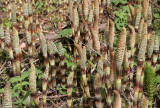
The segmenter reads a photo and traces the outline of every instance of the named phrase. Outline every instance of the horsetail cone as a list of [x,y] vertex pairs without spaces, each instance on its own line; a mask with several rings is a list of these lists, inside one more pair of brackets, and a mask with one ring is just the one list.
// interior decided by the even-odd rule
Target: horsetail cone
[[94,19],[94,23],[92,28],[91,26],[91,31],[93,43],[94,48],[99,54],[100,50],[100,43],[99,38],[98,34],[99,36],[98,22],[98,16],[96,15]]
[[47,47],[46,40],[44,34],[40,31],[39,35],[40,39],[40,44],[42,52],[43,55],[46,60],[48,58],[47,53]]
[[120,34],[118,41],[117,48],[116,61],[116,67],[119,69],[121,69],[124,56],[126,41],[126,29],[123,27]]
[[94,0],[94,13],[98,18],[99,16],[99,0]]
[[131,50],[131,54],[133,57],[134,53],[134,49],[136,36],[135,37],[136,32],[135,34],[135,29],[130,25],[128,25],[130,32],[130,38],[129,42]]
[[136,14],[135,23],[135,30],[138,31],[140,21],[141,17],[141,5],[139,5],[136,10]]
[[11,94],[10,85],[9,81],[7,81],[5,86],[4,97],[4,107],[7,108],[12,108],[12,98]]
[[38,95],[37,90],[36,77],[37,79],[36,74],[35,67],[33,63],[31,63],[31,68],[29,78],[29,88],[32,94],[30,95],[32,96],[34,101],[37,106],[39,106],[39,104],[40,104]]
[[11,44],[10,29],[9,27],[6,28],[5,37],[5,42],[7,45]]
[[138,57],[138,61],[144,61],[145,60],[145,56],[147,43],[147,35],[143,35],[139,49]]
[[5,46],[4,45],[4,31],[3,22],[0,27],[0,34],[1,46],[2,50],[3,50]]
[[137,38],[137,43],[139,47],[141,41],[143,30],[144,22],[144,18],[141,18],[139,25],[138,35],[139,36],[135,38]]
[[125,48],[126,42],[126,29],[123,27],[119,37],[117,47],[116,62],[116,66],[117,70],[116,68],[117,73],[116,71],[117,76],[116,83],[116,89],[120,91],[121,89],[121,73],[122,65],[124,57]]
[[88,18],[89,10],[88,0],[83,0],[83,5],[82,3],[83,9],[83,13],[85,17],[86,20]]
[[159,43],[158,36],[155,36],[154,45],[154,51],[152,64],[154,69],[155,70],[158,57],[159,45]]
[[128,4],[128,8],[129,7],[132,18],[134,18],[135,14],[135,10],[133,6],[130,4]]
[[11,16],[13,25],[14,24],[16,24],[17,20],[16,11],[16,7],[15,2],[12,7],[12,13]]
[[36,80],[36,76],[35,67],[33,63],[31,63],[31,68],[29,78],[29,87],[31,92],[33,93],[37,92]]
[[153,15],[152,9],[152,5],[150,3],[147,11],[148,11],[147,14],[148,12],[147,19],[148,26],[148,30],[150,33],[152,26],[152,13]]
[[149,0],[144,0],[143,3],[143,12],[144,20],[147,21],[148,10],[149,4]]
[[114,28],[114,24],[112,20],[109,20],[109,45],[112,50],[113,48],[113,46],[115,33],[114,30],[115,32]]
[[77,3],[75,2],[73,6],[73,13],[72,11],[73,16],[73,20],[74,32],[75,30],[76,32],[79,25],[79,17],[77,9]]
[[148,59],[151,59],[151,57],[153,53],[154,44],[155,36],[155,32],[153,30],[151,37],[148,42],[148,43],[147,47],[148,45],[147,49]]

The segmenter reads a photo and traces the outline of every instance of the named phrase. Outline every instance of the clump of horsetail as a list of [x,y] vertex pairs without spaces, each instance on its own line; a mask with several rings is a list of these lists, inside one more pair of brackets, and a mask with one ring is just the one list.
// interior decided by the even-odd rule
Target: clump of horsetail
[[9,81],[7,81],[5,86],[4,97],[4,107],[7,108],[12,108],[13,107],[12,104],[12,98],[11,94],[10,85]]
[[13,25],[13,47],[15,51],[16,57],[16,63],[15,61],[16,65],[16,71],[17,71],[16,75],[20,75],[21,73],[20,74],[21,70],[20,65],[21,51],[19,45],[20,47],[19,42],[19,38],[18,34],[17,25]]
[[4,46],[5,48],[4,43],[4,29],[3,22],[0,26],[0,35],[1,45],[1,49],[4,50]]
[[61,42],[59,42],[57,47],[60,59],[60,70],[62,77],[62,85],[65,85],[65,70],[64,57],[64,51],[63,46]]
[[[130,25],[128,25],[130,32],[130,37],[129,35],[130,38],[129,43],[131,52],[130,63],[130,70],[131,68],[130,75],[130,80],[132,83],[133,77],[133,73],[134,69],[133,71],[134,63],[134,51],[135,53],[134,49],[135,45],[136,33],[134,28]],[[138,28],[137,27],[137,29],[138,29]]]
[[42,95],[44,107],[46,107],[46,103],[47,93],[47,87],[49,72],[49,63],[47,51],[47,45],[45,37],[43,33],[41,32],[43,31],[39,31],[40,43],[41,48],[44,59],[45,68],[45,72],[43,74],[42,88],[43,92],[43,97]]
[[143,76],[141,76],[143,65],[145,60],[145,56],[147,43],[147,35],[143,35],[139,49],[138,56],[138,65],[136,73],[136,83],[134,88],[135,92],[134,90],[134,96],[133,107],[137,107],[137,105],[138,103],[137,104],[139,92],[139,85],[141,81],[143,78],[140,78]]
[[8,48],[9,56],[9,57],[11,60],[12,65],[13,75],[16,75],[16,67],[14,59],[13,52],[11,44],[10,30],[10,27],[7,27],[5,33],[5,42]]
[[124,57],[125,50],[126,40],[126,29],[123,27],[119,37],[117,47],[116,62],[116,89],[119,91],[121,91],[121,79],[122,65]]
[[158,36],[155,36],[154,44],[153,53],[152,64],[154,71],[156,69],[156,65],[158,57],[159,49],[159,45]]
[[151,36],[149,40],[148,39],[147,52],[148,57],[147,62],[148,65],[151,65],[152,59],[153,50],[154,46],[155,34],[155,32],[153,31]]
[[29,77],[29,89],[31,93],[31,97],[32,96],[35,103],[37,107],[42,108],[42,104],[41,106],[39,98],[37,91],[37,90],[36,77],[37,79],[36,74],[35,67],[33,63],[34,62],[29,63],[31,64],[31,67]]
[[72,106],[72,87],[74,75],[75,73],[74,72],[75,66],[73,65],[70,73],[67,78],[67,97],[68,95],[67,99],[68,97],[67,102],[68,108],[71,108]]
[[47,43],[49,55],[50,59],[49,57],[50,61],[51,69],[51,78],[49,82],[49,87],[54,87],[55,89],[56,85],[56,73],[55,60],[55,55],[57,52],[57,48],[54,42],[50,40],[48,40]]

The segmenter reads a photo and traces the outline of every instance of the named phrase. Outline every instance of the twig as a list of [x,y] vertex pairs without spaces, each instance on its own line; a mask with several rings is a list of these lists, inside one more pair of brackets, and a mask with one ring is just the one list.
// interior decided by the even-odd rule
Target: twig
[[[52,96],[47,96],[47,99],[51,99],[58,98],[66,97],[67,95],[68,94],[64,95],[60,95]],[[42,98],[42,96],[39,97]]]
[[2,71],[7,62],[7,59],[1,67],[0,70],[0,75],[2,72],[4,71]]
[[158,8],[159,8],[159,12],[160,10],[160,6],[159,6],[153,2],[151,1],[149,2],[152,4]]

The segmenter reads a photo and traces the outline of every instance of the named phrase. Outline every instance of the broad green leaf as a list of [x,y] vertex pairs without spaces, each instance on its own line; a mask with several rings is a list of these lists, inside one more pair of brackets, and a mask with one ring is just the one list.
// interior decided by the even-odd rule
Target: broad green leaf
[[8,81],[12,83],[18,82],[22,81],[21,80],[20,76],[14,76],[16,77],[13,77]]

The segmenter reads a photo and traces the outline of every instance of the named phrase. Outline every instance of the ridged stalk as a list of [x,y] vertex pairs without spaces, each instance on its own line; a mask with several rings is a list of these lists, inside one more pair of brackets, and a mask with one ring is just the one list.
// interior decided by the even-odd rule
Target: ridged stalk
[[67,70],[65,70],[64,57],[64,51],[62,43],[61,42],[57,44],[59,45],[57,47],[60,59],[60,69],[62,81],[62,85],[64,86],[66,82],[65,75],[65,71]]
[[50,61],[51,69],[51,80],[49,81],[49,85],[51,85],[51,87],[55,88],[56,86],[56,73],[55,60],[55,55],[57,52],[57,48],[53,41],[49,40],[48,39],[47,43],[49,55],[50,59],[49,57]]
[[49,72],[49,62],[47,52],[47,45],[46,40],[43,33],[40,31],[39,30],[40,44],[42,52],[44,58],[45,70],[43,74],[43,78],[42,85],[43,94],[42,98],[43,100],[43,104],[44,108],[48,107],[47,106],[46,102],[47,94],[47,87]]
[[101,90],[102,82],[102,78],[99,72],[98,71],[95,75],[94,83],[95,95],[96,100],[95,104],[96,102],[96,107],[99,108],[103,108],[103,105],[101,101]]
[[72,87],[74,75],[74,67],[75,69],[74,65],[73,65],[70,73],[68,77],[67,78],[67,92],[68,98],[67,96],[68,100],[67,98],[67,104],[68,108],[72,108]]
[[1,50],[3,51],[5,46],[4,43],[4,37],[5,39],[4,35],[4,31],[3,22],[0,26],[0,34],[1,46]]

